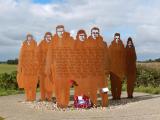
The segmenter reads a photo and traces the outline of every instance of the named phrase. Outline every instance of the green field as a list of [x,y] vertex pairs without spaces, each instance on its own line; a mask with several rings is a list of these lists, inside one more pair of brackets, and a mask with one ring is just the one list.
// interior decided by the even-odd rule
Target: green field
[[3,73],[10,73],[17,70],[17,65],[13,65],[5,64],[0,64],[0,74]]
[[4,118],[0,117],[0,120],[4,120]]

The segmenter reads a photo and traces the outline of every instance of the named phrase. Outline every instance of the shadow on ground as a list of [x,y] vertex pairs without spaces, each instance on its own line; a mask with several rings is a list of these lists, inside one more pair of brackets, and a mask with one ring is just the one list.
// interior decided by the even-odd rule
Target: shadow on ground
[[[130,103],[132,103],[142,101],[152,99],[160,97],[160,95],[159,95],[145,94],[147,95],[140,94],[137,96],[135,96],[135,97],[131,99],[132,98],[129,98],[122,96],[123,97],[119,100],[112,100],[112,95],[111,94],[107,95],[109,96],[109,106],[113,106],[124,105]],[[97,95],[98,99],[97,104],[99,108],[101,105],[101,98],[99,94]],[[70,100],[73,104],[74,98],[74,97],[72,94],[70,97]]]

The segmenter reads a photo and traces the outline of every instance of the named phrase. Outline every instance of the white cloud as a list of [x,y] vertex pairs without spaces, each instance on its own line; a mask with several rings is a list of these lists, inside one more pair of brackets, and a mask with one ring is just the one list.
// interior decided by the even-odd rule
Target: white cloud
[[[10,56],[18,56],[18,48],[20,47],[21,41],[25,39],[25,35],[28,33],[32,33],[38,42],[42,38],[45,32],[50,31],[54,34],[56,25],[60,24],[64,24],[67,31],[70,31],[74,37],[78,29],[85,29],[89,35],[91,26],[97,26],[101,28],[101,32],[105,39],[109,44],[112,39],[115,32],[121,32],[122,40],[126,41],[127,37],[130,36],[134,38],[137,49],[137,52],[140,59],[149,59],[149,57],[159,57],[160,52],[160,39],[158,38],[160,31],[160,16],[159,12],[160,10],[159,6],[160,2],[157,0],[152,1],[150,0],[134,0],[130,1],[126,0],[80,0],[82,1],[74,0],[66,0],[63,2],[43,4],[34,3],[30,0],[0,0],[0,27],[0,40],[1,44],[0,53],[0,59],[4,59],[4,53],[5,55],[5,59],[10,58]],[[3,49],[11,47],[14,52],[12,53]]]

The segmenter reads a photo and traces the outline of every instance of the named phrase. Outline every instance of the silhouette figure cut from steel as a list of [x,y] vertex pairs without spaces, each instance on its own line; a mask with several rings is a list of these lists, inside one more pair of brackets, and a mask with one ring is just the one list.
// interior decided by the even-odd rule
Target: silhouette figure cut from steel
[[121,95],[122,84],[122,80],[124,79],[126,72],[126,68],[125,70],[126,64],[125,64],[126,59],[125,54],[126,56],[125,52],[125,48],[123,43],[121,39],[120,40],[120,35],[119,33],[115,33],[114,38],[113,42],[112,40],[110,47],[109,45],[109,52],[111,67],[110,66],[111,70],[110,74],[111,84],[111,90],[113,99],[120,99]]
[[[38,54],[37,52],[38,56],[37,54],[39,64],[38,77],[40,82],[40,86],[41,100],[46,100],[51,101],[53,89],[52,86],[50,90],[50,81],[48,84],[48,79],[46,79],[45,69],[46,63],[47,54],[49,45],[50,45],[52,38],[52,34],[50,32],[46,32],[44,38],[40,43],[38,46]],[[51,79],[51,77],[48,78]]]
[[137,56],[136,58],[136,53],[134,45],[131,37],[129,37],[127,42],[126,49],[126,68],[127,84],[127,88],[128,98],[133,98],[134,84],[135,86],[136,76],[136,60]]
[[37,44],[35,40],[34,40],[32,35],[28,33],[27,38],[23,43],[21,47],[19,59],[18,68],[17,80],[18,82],[19,88],[24,88],[26,96],[26,100],[29,101],[33,101],[36,99],[36,95],[37,79],[38,81],[37,74],[37,66],[38,64],[37,57],[36,53],[37,54],[36,50],[37,48]]

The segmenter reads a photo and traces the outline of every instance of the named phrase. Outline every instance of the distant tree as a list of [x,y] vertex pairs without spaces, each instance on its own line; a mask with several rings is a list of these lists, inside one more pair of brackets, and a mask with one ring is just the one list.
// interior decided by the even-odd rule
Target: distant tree
[[156,58],[158,59],[155,59],[155,62],[160,62],[160,58]]
[[18,62],[18,59],[17,58],[13,60],[7,60],[7,64],[16,64],[17,66]]
[[0,64],[5,64],[7,62],[4,61],[0,61]]
[[150,59],[149,58],[148,62],[152,62],[154,60]]

